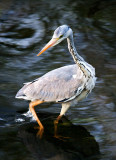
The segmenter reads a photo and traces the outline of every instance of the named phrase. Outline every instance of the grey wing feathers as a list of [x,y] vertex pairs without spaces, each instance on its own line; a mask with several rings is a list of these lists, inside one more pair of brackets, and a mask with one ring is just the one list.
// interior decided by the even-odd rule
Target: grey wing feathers
[[67,101],[74,96],[79,94],[79,89],[80,91],[81,92],[84,88],[83,83],[84,85],[84,78],[83,73],[79,68],[77,65],[68,65],[70,66],[65,66],[54,70],[49,72],[43,76],[37,79],[32,82],[25,84],[19,91],[16,96],[16,98],[20,98],[27,99],[33,101],[38,99],[43,101],[50,102],[54,102]]

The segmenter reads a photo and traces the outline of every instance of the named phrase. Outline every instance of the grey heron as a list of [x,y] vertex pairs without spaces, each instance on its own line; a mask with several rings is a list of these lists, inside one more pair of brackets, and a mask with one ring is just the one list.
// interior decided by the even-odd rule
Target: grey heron
[[86,97],[91,91],[94,88],[96,80],[94,67],[86,62],[78,53],[75,47],[73,39],[73,33],[72,29],[68,26],[67,25],[64,25],[60,26],[55,30],[52,38],[39,53],[38,56],[40,55],[49,48],[54,46],[58,44],[65,39],[67,39],[68,47],[69,51],[71,54],[74,60],[75,64],[61,67],[57,69],[55,69],[36,79],[34,81],[25,83],[25,85],[20,89],[16,95],[16,98],[30,100],[29,108],[37,122],[39,126],[39,132],[38,134],[41,138],[43,133],[44,129],[44,128],[37,115],[35,111],[34,107],[44,102],[50,102],[61,103],[62,105],[61,111],[59,115],[55,121],[54,120],[55,130],[55,137],[57,137],[57,125],[62,116],[65,115],[66,111],[70,108],[69,107],[75,104]]

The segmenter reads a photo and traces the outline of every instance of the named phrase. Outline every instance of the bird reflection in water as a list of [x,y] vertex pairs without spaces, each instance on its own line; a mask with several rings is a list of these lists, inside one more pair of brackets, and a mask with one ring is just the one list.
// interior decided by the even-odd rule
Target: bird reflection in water
[[70,137],[68,140],[68,138],[64,140],[63,141],[56,138],[55,138],[53,133],[54,127],[53,120],[55,119],[56,115],[52,115],[49,113],[39,113],[39,116],[42,122],[45,127],[45,131],[42,138],[40,140],[40,138],[36,136],[37,132],[34,128],[35,124],[35,123],[21,125],[19,129],[18,135],[23,143],[27,148],[32,156],[36,159],[43,160],[47,159],[50,160],[84,160],[86,159],[97,160],[98,156],[100,155],[99,146],[94,137],[82,126],[78,125],[74,125],[64,116],[63,115],[62,120],[59,121],[58,128],[58,133],[61,135]]

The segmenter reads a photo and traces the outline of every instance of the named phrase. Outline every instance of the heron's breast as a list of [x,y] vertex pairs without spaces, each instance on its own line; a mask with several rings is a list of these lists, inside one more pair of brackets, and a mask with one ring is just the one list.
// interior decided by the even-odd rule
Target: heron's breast
[[95,76],[90,76],[87,81],[86,84],[86,89],[90,91],[91,93],[91,91],[94,87],[95,86],[96,78]]

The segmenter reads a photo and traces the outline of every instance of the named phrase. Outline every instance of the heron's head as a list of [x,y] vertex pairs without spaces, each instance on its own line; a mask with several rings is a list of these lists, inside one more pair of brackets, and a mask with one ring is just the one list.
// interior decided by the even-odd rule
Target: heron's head
[[54,46],[58,44],[65,39],[69,37],[72,33],[72,29],[66,25],[61,25],[63,26],[60,26],[55,30],[52,38],[45,46],[37,55],[38,57],[40,55],[49,48]]

